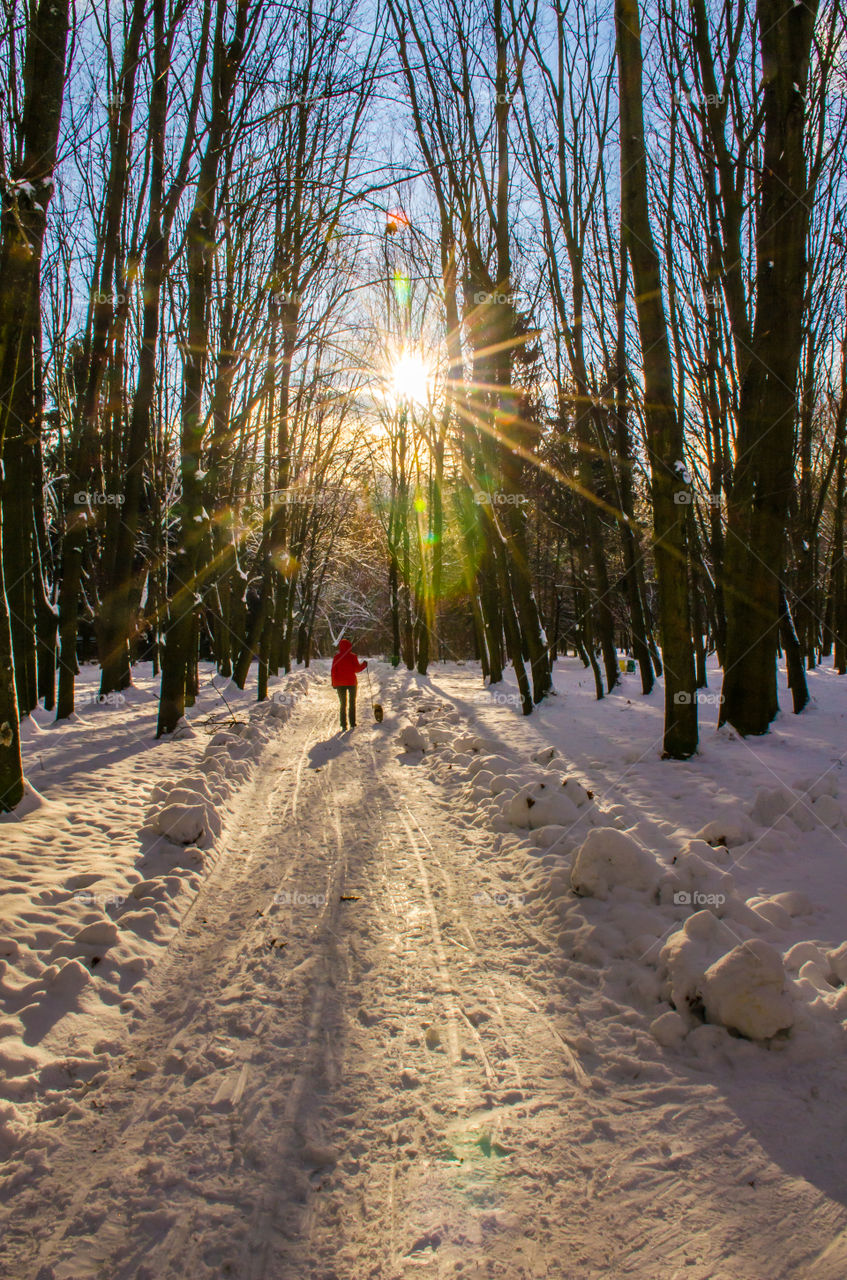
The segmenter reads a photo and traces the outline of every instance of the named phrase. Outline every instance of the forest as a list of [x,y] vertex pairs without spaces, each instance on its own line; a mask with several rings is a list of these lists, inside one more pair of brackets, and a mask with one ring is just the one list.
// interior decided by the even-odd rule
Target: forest
[[[475,660],[492,687],[512,667],[525,716],[551,695],[557,655],[578,655],[601,698],[615,695],[622,663],[633,662],[644,695],[664,680],[664,757],[684,760],[698,752],[698,704],[720,697],[719,719],[743,736],[767,734],[778,710],[778,666],[784,664],[796,713],[808,703],[806,672],[824,663],[847,675],[847,584],[844,559],[847,446],[847,229],[844,225],[847,45],[842,0],[664,0],[659,4],[581,0],[296,0],[3,0],[0,40],[0,446],[2,450],[2,589],[0,593],[0,809],[15,810],[24,793],[20,727],[39,703],[61,722],[79,711],[81,664],[98,662],[100,701],[122,694],[142,661],[160,678],[158,736],[173,735],[197,699],[204,663],[264,701],[270,678],[328,653],[346,629],[362,649],[422,675],[439,660]],[[707,659],[717,655],[721,688],[707,692]]]

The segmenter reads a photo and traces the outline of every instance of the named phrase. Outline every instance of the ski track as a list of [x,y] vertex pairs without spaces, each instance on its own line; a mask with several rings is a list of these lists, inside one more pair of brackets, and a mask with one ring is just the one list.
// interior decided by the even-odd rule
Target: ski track
[[[814,1260],[843,1225],[843,1209],[771,1161],[711,1085],[673,1063],[635,1075],[580,1015],[580,999],[595,994],[602,975],[570,963],[530,907],[517,911],[473,901],[480,888],[509,891],[508,863],[480,856],[492,840],[457,799],[396,748],[392,724],[366,724],[339,739],[331,690],[306,698],[263,760],[223,840],[224,852],[161,960],[128,1034],[125,1056],[10,1161],[0,1263],[7,1280],[407,1280],[411,1277],[519,1280],[683,1280],[839,1280],[838,1269],[810,1271]],[[273,902],[280,892],[322,897],[314,906]],[[414,697],[413,686],[396,679],[397,697]]]

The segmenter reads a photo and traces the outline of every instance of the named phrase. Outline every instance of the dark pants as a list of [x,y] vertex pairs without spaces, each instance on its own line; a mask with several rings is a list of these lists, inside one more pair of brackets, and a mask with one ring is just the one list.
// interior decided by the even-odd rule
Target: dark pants
[[340,722],[342,730],[348,727],[348,713],[350,727],[356,727],[356,704],[357,686],[337,686],[336,690],[339,697],[340,709]]

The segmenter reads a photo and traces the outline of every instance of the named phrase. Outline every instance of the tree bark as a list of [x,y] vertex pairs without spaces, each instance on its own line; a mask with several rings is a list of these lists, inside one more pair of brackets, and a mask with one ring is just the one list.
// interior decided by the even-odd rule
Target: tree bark
[[643,110],[642,51],[638,0],[615,0],[620,107],[622,212],[626,248],[632,268],[643,365],[647,446],[651,472],[655,538],[654,551],[659,589],[659,611],[665,683],[664,756],[684,759],[696,752],[698,740],[695,677],[690,620],[684,502],[689,496],[684,485],[683,428],[676,409],[667,325],[662,302],[661,273],[649,213]]
[[218,0],[215,28],[212,91],[213,109],[193,206],[186,230],[188,291],[181,416],[180,461],[182,492],[180,503],[180,545],[175,560],[164,644],[157,737],[174,731],[184,714],[189,683],[195,613],[202,598],[209,566],[201,563],[201,549],[208,532],[201,472],[201,455],[204,431],[202,404],[208,349],[208,308],[211,289],[211,256],[214,250],[216,223],[216,197],[221,156],[230,125],[231,104],[241,66],[248,18],[249,0],[236,0],[233,39],[227,44],[224,31],[228,0]]
[[110,578],[105,581],[101,614],[101,697],[128,688],[131,682],[130,644],[137,591],[135,557],[145,483],[145,465],[151,437],[151,424],[157,384],[157,352],[161,324],[162,286],[170,236],[180,197],[187,183],[205,62],[211,9],[206,0],[189,118],[177,172],[166,195],[164,187],[169,74],[174,40],[186,6],[179,4],[166,30],[166,0],[153,0],[153,71],[149,111],[150,185],[142,291],[142,319],[137,355],[138,368],[124,451],[124,472],[121,511]]
[[810,49],[818,0],[798,5],[789,0],[759,0],[758,19],[764,94],[764,152],[756,231],[756,310],[750,357],[740,389],[736,466],[727,505],[727,534],[724,566],[727,622],[726,659],[720,717],[743,735],[765,733],[777,712],[777,650],[786,519],[793,478],[793,457],[798,367],[802,346],[806,283],[809,198],[804,147],[805,111]]
[[[36,335],[40,333],[37,310],[40,297],[40,277],[47,208],[53,192],[53,177],[62,107],[69,14],[67,0],[42,0],[30,11],[25,54],[23,106],[21,126],[22,164],[13,167],[3,192],[0,225],[0,457],[7,432],[18,420],[16,386],[24,378],[30,394],[34,398],[33,354]],[[3,522],[0,518],[0,810],[13,810],[21,800],[24,787],[10,622],[3,574]],[[23,419],[31,423],[33,403]]]
[[799,714],[809,702],[809,694],[805,674],[803,650],[797,635],[791,613],[784,591],[781,587],[779,600],[780,614],[779,624],[781,642],[785,654],[789,689],[792,693],[794,714]]
[[129,168],[130,146],[139,50],[146,17],[146,0],[135,0],[120,73],[120,105],[112,131],[108,179],[99,234],[99,269],[91,283],[95,297],[91,335],[85,350],[86,366],[84,387],[75,417],[70,474],[72,491],[62,551],[62,568],[59,603],[60,660],[57,720],[72,715],[75,703],[76,651],[84,555],[94,511],[89,490],[93,482],[99,445],[97,429],[102,385],[107,366],[109,335],[114,313],[115,272]]

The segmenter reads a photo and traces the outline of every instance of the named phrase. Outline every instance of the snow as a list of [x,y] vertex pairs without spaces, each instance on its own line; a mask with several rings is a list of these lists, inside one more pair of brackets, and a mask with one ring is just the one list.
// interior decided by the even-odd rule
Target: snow
[[719,915],[724,915],[726,904],[732,900],[735,887],[734,876],[721,865],[730,858],[727,850],[721,856],[722,845],[714,850],[704,841],[696,839],[686,843],[672,858],[670,873],[664,877],[661,889],[663,901],[671,900],[676,904],[707,907]]
[[24,820],[3,824],[2,870],[8,888],[0,921],[0,1140],[5,1158],[0,1254],[4,1275],[62,1280],[122,1275],[161,1280],[294,1276],[403,1280],[412,1274],[534,1280],[542,1275],[645,1280],[842,1280],[847,1271],[847,1212],[842,1069],[847,1023],[847,871],[842,770],[847,684],[823,669],[809,674],[814,703],[802,717],[784,715],[762,741],[713,731],[717,708],[702,704],[701,752],[689,762],[661,762],[662,689],[643,699],[636,674],[600,703],[579,661],[557,663],[557,694],[526,719],[511,698],[480,698],[478,666],[440,663],[425,677],[370,663],[385,718],[340,736],[326,662],[279,682],[266,705],[225,685],[236,725],[208,680],[181,737],[157,742],[150,673],[121,706],[92,706],[61,727],[36,710],[24,743],[32,799]]
[[619,888],[640,891],[649,896],[655,896],[662,871],[655,858],[632,837],[611,827],[601,827],[590,832],[576,854],[571,874],[571,885],[575,893],[582,896],[606,899]]
[[399,735],[399,740],[406,751],[426,751],[428,744],[427,737],[415,726],[410,724],[403,727]]
[[563,789],[548,781],[537,781],[524,786],[513,796],[507,799],[503,812],[506,821],[518,827],[531,828],[541,827],[553,823],[562,825],[575,823],[579,818],[578,808]]
[[[5,1112],[5,1150],[49,1094],[72,1046],[76,1079],[96,1068],[100,1056],[93,1047],[101,1032],[134,1008],[135,988],[151,971],[216,860],[218,839],[271,731],[267,723],[275,704],[256,708],[250,696],[228,689],[229,700],[245,721],[229,730],[213,732],[214,720],[229,715],[221,699],[208,687],[178,734],[157,743],[155,685],[147,667],[136,671],[136,686],[117,699],[100,701],[95,690],[99,670],[86,666],[80,677],[79,705],[85,709],[59,725],[39,707],[24,723],[24,754],[29,778],[38,782],[15,813],[0,819],[4,892],[0,912],[0,1067],[4,1076],[0,1088],[14,1110]],[[308,684],[301,674],[280,681],[291,699],[285,721]],[[42,1028],[37,1051],[20,1056],[18,1046],[32,1038],[33,1027]]]
[[765,1040],[791,1027],[794,1018],[791,1000],[786,993],[786,976],[781,957],[775,949],[760,939],[754,939],[737,946],[721,957],[705,971],[701,987],[704,1012],[708,1021],[722,1025],[752,1040]]

